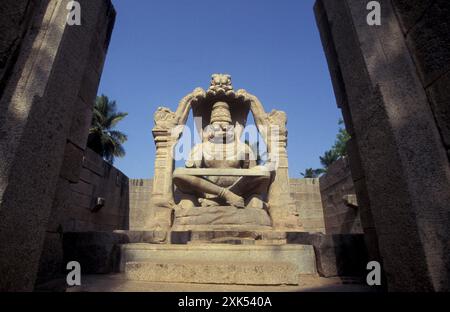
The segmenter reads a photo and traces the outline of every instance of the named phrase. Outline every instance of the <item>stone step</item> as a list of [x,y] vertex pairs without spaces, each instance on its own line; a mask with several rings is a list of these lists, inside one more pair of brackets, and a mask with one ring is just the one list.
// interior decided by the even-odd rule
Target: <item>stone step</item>
[[184,261],[176,262],[172,261],[130,262],[126,262],[125,275],[128,280],[140,281],[157,282],[194,283],[211,284],[261,285],[299,285],[299,274],[296,265],[291,263],[275,262],[250,262],[228,261],[204,261]]
[[315,255],[313,246],[309,245],[237,245],[212,243],[206,244],[187,244],[183,245],[163,244],[132,243],[120,245],[120,271],[125,273],[125,267],[127,263],[135,262],[166,263],[193,263],[205,261],[217,263],[226,260],[243,262],[248,263],[258,262],[267,263],[287,263],[295,266],[297,274],[308,274],[313,275],[317,274]]

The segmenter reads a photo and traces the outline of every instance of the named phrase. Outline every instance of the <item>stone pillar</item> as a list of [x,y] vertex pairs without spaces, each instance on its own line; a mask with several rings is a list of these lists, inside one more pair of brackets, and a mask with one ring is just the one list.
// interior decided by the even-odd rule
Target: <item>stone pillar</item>
[[17,38],[14,53],[8,60],[8,73],[2,73],[0,102],[0,291],[29,291],[33,289],[46,235],[46,230],[54,228],[49,224],[50,216],[58,215],[58,204],[52,209],[57,188],[68,184],[71,178],[64,182],[60,179],[69,175],[71,168],[63,167],[63,163],[78,168],[82,158],[81,153],[69,152],[80,149],[75,145],[83,140],[76,136],[77,121],[74,115],[85,107],[92,107],[104,58],[104,52],[107,47],[114,22],[114,10],[109,0],[94,1],[81,0],[81,25],[68,26],[67,20],[69,0],[22,1],[8,0],[2,2],[2,14],[9,18],[15,14],[17,5],[24,5],[27,25],[21,25],[23,32]]
[[269,127],[269,132],[267,136],[267,142],[269,153],[275,157],[276,168],[274,172],[273,181],[269,187],[268,198],[269,210],[274,229],[299,229],[301,226],[299,216],[296,212],[295,204],[290,195],[290,182],[288,168],[287,141],[287,134],[286,125],[287,121],[286,114],[280,111],[274,111],[268,115]]
[[148,211],[150,214],[146,227],[149,229],[169,229],[172,224],[172,216],[174,203],[172,177],[174,167],[173,150],[177,142],[176,138],[172,136],[170,129],[165,129],[155,128],[153,131],[156,149],[154,171],[154,180],[152,192],[151,204]]
[[[369,26],[366,19],[369,12],[366,8],[368,1],[352,0],[318,0],[315,7],[316,17],[329,66],[338,105],[342,109],[347,129],[352,137],[351,148],[354,157],[350,157],[353,178],[359,177],[355,184],[359,204],[371,210],[365,212],[374,229],[389,291],[448,291],[450,286],[450,176],[449,159],[426,93],[427,85],[422,83],[414,59],[419,55],[407,45],[407,34],[403,32],[392,5],[400,1],[381,1],[381,26]],[[433,55],[436,49],[422,50],[428,60],[439,59],[443,68],[448,68],[448,45],[437,46],[447,54]],[[444,28],[448,39],[448,15],[447,20],[434,28]],[[435,1],[433,3],[448,9],[449,2]],[[361,217],[365,230],[370,227],[365,222],[361,210]],[[429,19],[430,26],[435,22]],[[353,172],[359,167],[359,172]]]

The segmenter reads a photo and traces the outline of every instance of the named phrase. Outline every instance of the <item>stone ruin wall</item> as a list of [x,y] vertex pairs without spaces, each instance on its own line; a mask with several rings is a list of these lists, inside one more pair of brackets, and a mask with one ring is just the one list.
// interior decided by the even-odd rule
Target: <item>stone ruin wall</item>
[[320,177],[320,191],[322,199],[325,227],[326,234],[358,234],[363,233],[360,217],[360,210],[356,201],[355,191],[350,169],[348,157],[344,157],[339,159],[329,166],[326,174]]
[[[41,256],[37,283],[43,283],[59,275],[63,268],[64,259],[63,254],[63,237],[65,233],[76,232],[97,232],[101,231],[110,232],[118,229],[127,231],[129,217],[128,178],[120,171],[105,161],[97,154],[88,148],[85,149],[78,181],[77,183],[70,182],[59,188],[54,200],[54,205],[58,207],[60,216],[56,233],[49,232],[45,239],[43,252]],[[104,205],[95,207],[99,198],[104,199]]]
[[[104,160],[97,154],[90,149],[86,149],[79,180],[77,183],[71,183],[69,191],[70,195],[70,204],[67,208],[62,226],[64,232],[101,231],[111,231],[119,229],[124,230],[128,229],[129,200],[128,177],[116,168]],[[100,206],[96,209],[97,201],[99,198],[104,199],[104,205]]]

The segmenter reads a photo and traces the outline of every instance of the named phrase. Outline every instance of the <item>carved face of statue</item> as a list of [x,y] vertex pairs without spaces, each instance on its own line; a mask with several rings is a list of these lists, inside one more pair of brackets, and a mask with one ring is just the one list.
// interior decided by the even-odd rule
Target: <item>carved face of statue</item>
[[214,104],[212,108],[211,117],[211,124],[207,127],[206,131],[207,137],[210,142],[222,144],[229,143],[233,142],[235,138],[235,132],[234,127],[232,124],[232,120],[230,111],[229,106],[226,102],[219,101]]
[[211,125],[207,126],[206,131],[207,137],[210,142],[215,143],[222,144],[234,142],[235,138],[235,131],[234,126],[227,122],[213,122]]

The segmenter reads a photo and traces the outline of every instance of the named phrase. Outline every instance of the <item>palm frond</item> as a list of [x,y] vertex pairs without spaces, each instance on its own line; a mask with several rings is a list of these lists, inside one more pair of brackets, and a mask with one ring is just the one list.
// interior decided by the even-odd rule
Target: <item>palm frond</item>
[[93,111],[90,130],[89,128],[88,146],[100,155],[107,161],[112,164],[114,161],[114,157],[122,157],[125,155],[125,151],[122,145],[127,139],[127,135],[117,130],[110,130],[113,128],[129,114],[122,112],[117,112],[117,106],[116,101],[112,101],[105,95],[97,96]]

